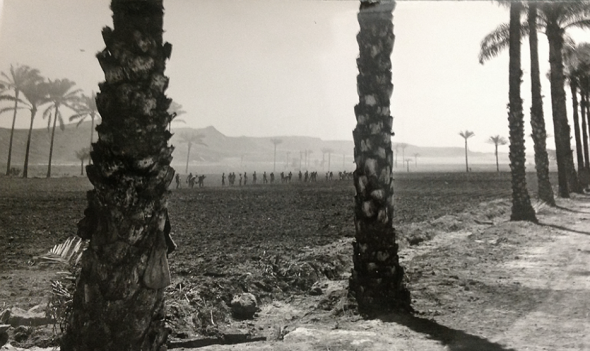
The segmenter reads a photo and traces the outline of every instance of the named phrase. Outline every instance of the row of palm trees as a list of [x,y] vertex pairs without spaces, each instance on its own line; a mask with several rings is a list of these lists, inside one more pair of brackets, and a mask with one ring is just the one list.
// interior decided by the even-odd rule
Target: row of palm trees
[[[558,176],[559,196],[568,198],[570,192],[582,192],[582,187],[573,164],[573,155],[570,142],[570,129],[567,118],[565,86],[566,80],[566,71],[576,73],[576,69],[564,71],[564,62],[575,62],[564,58],[576,56],[575,45],[565,32],[570,28],[590,28],[590,3],[583,1],[560,2],[552,1],[531,1],[527,2],[513,1],[504,1],[510,8],[510,23],[501,25],[483,39],[480,54],[480,64],[496,56],[505,48],[509,48],[509,110],[508,115],[510,134],[510,158],[512,174],[513,206],[511,219],[537,221],[526,186],[525,174],[524,129],[522,100],[520,90],[522,73],[521,64],[521,38],[529,36],[531,68],[531,93],[532,97],[531,116],[532,135],[534,143],[535,159],[538,182],[538,193],[541,200],[551,205],[555,205],[554,195],[549,180],[549,164],[546,146],[546,133],[543,111],[540,78],[537,31],[547,35],[549,47],[551,97]],[[577,117],[577,105],[573,112]],[[577,129],[578,120],[573,120]]]
[[11,167],[14,130],[18,110],[30,110],[30,122],[26,145],[24,165],[22,176],[26,179],[28,172],[29,156],[33,124],[38,111],[42,108],[42,117],[47,120],[47,128],[51,133],[48,164],[47,177],[51,177],[51,171],[54,141],[56,126],[59,121],[61,131],[65,129],[64,120],[62,112],[64,107],[74,112],[70,117],[70,121],[79,120],[78,125],[88,116],[92,119],[92,126],[90,140],[93,141],[94,122],[98,114],[96,106],[94,93],[90,97],[82,94],[80,89],[74,89],[75,83],[67,79],[59,79],[53,80],[44,78],[38,70],[25,65],[11,65],[9,73],[0,72],[0,101],[7,101],[11,105],[0,109],[0,114],[12,111],[12,121],[8,151],[6,175],[10,174]]

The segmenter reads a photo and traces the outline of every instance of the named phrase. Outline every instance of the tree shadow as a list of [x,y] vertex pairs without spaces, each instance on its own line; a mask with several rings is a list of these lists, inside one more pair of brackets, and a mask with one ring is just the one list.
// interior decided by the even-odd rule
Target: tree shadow
[[579,234],[588,235],[590,235],[590,232],[581,231],[565,227],[557,225],[545,223],[539,223],[541,222],[537,223],[542,226],[551,227],[560,230],[567,231]]
[[438,341],[452,351],[516,351],[511,348],[506,348],[499,344],[490,341],[484,338],[438,324],[436,321],[409,314],[389,314],[378,317],[384,322],[391,322],[406,326],[416,332],[428,335],[430,338]]
[[582,211],[575,210],[567,208],[562,206],[557,205],[555,206],[558,210],[559,209],[569,212],[576,213],[586,214],[590,214],[590,212]]

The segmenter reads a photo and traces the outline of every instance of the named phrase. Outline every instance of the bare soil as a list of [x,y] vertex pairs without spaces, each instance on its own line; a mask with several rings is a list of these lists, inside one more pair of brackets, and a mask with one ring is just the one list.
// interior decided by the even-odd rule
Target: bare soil
[[[583,195],[558,200],[558,209],[536,204],[541,224],[509,222],[509,177],[494,174],[472,175],[423,174],[398,177],[396,191],[397,229],[401,246],[400,254],[416,311],[415,315],[385,315],[373,320],[365,320],[356,314],[353,301],[348,299],[346,290],[352,255],[352,186],[343,182],[326,183],[173,190],[170,199],[170,214],[178,250],[169,257],[174,280],[168,291],[168,321],[172,332],[170,339],[177,344],[191,340],[230,340],[232,335],[247,334],[267,340],[233,345],[209,345],[200,350],[590,350],[589,290],[590,236],[590,197]],[[40,179],[21,180],[0,178],[0,239],[4,244],[0,253],[0,309],[17,306],[27,309],[47,302],[50,280],[55,279],[58,268],[39,264],[35,257],[72,235],[86,205],[84,191],[91,188],[84,178]],[[228,306],[233,294],[250,292],[257,296],[261,309],[253,320],[237,320],[232,317]],[[20,341],[10,340],[13,346],[49,346],[57,343],[51,327],[31,329]]]

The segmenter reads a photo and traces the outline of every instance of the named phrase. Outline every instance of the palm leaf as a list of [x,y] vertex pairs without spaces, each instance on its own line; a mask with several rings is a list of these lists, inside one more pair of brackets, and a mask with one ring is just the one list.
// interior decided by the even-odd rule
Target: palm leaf
[[[509,45],[510,32],[508,23],[503,23],[490,33],[484,37],[480,44],[480,52],[478,57],[480,64],[484,64],[488,60],[497,56],[503,51],[507,49]],[[529,29],[527,23],[522,23],[521,26],[520,37],[523,38],[529,35]]]
[[78,263],[83,252],[83,241],[78,237],[70,237],[64,242],[60,244],[56,245],[45,255],[40,257],[46,263],[60,263],[65,265],[74,266]]

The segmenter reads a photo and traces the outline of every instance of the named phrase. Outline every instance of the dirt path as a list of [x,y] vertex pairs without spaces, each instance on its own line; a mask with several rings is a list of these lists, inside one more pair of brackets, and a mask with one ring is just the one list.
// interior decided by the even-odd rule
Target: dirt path
[[508,262],[498,268],[526,287],[533,289],[546,289],[548,293],[531,312],[514,322],[507,331],[496,336],[492,339],[519,350],[590,350],[590,202],[586,199],[579,199],[575,201],[562,201],[562,206],[569,210],[552,211],[541,217],[541,224],[551,227],[553,234],[547,242],[535,247],[524,248],[520,259]]

